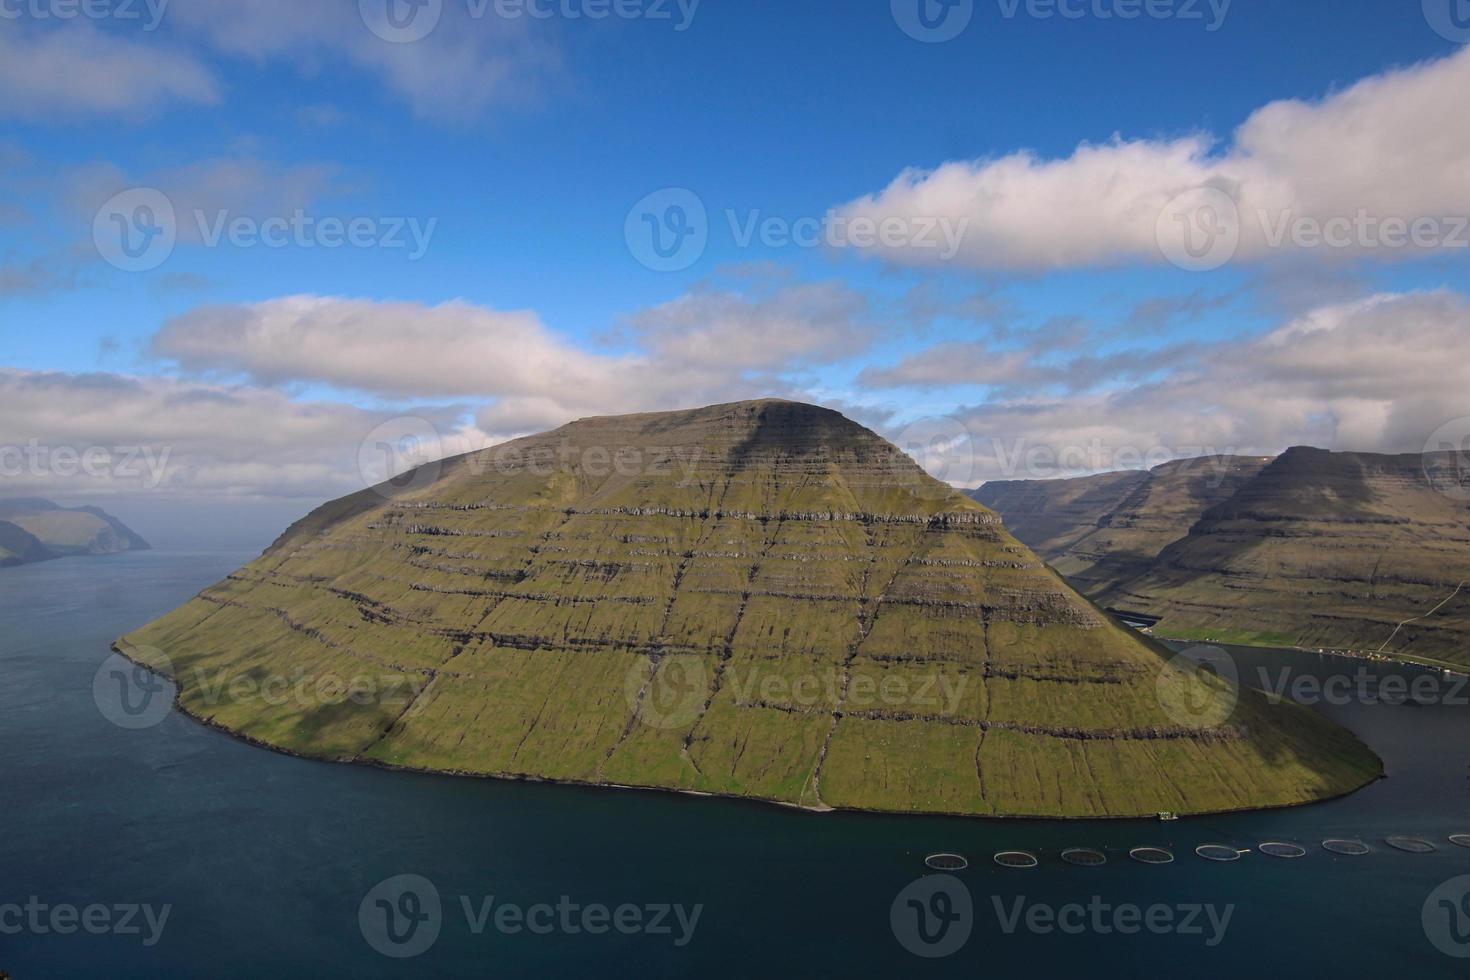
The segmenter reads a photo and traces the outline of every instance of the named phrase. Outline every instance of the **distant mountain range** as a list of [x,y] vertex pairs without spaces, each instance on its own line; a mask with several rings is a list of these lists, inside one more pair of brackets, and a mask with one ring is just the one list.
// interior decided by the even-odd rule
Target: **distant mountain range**
[[1085,594],[1107,608],[1159,618],[1155,632],[1173,638],[1345,650],[1470,665],[1470,503],[1425,474],[1443,474],[1450,462],[1437,456],[1339,453],[1297,447],[1276,458],[1218,456],[1172,462],[1148,472],[1116,473],[1070,480],[992,482],[970,496],[1001,514],[1011,532],[1034,549]]
[[104,555],[151,548],[146,541],[111,515],[96,507],[64,508],[52,501],[40,498],[14,498],[0,501],[0,567],[24,564],[74,555]]

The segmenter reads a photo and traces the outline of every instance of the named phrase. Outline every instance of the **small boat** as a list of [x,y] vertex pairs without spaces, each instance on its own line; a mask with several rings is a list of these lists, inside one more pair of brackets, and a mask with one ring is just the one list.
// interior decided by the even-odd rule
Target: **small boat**
[[1173,822],[1179,820],[1179,816],[1175,813],[1166,811],[1158,813],[1158,819],[1162,822]]

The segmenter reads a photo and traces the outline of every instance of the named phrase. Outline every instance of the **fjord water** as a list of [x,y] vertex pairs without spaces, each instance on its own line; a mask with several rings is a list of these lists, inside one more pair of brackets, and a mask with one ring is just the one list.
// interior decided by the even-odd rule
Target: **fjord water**
[[[1375,703],[1354,694],[1319,709],[1353,730],[1384,758],[1390,777],[1346,799],[1291,810],[1156,822],[997,821],[806,813],[738,801],[397,773],[299,760],[250,746],[173,713],[151,728],[127,731],[104,718],[91,692],[111,640],[174,607],[254,556],[245,554],[145,552],[0,570],[0,904],[171,906],[161,936],[45,932],[0,917],[0,967],[15,977],[120,977],[645,975],[1098,975],[1167,967],[1212,976],[1308,971],[1358,975],[1463,976],[1465,962],[1436,950],[1424,928],[1425,902],[1438,885],[1470,872],[1470,851],[1448,844],[1447,835],[1470,832],[1470,691],[1439,686],[1455,702],[1415,706]],[[964,948],[943,959],[921,959],[904,950],[889,923],[893,899],[923,873],[922,855],[941,850],[967,854],[972,866],[958,874],[974,902],[974,929]],[[510,933],[472,928],[460,900],[477,910],[493,895],[494,903],[702,907],[688,943],[670,914],[671,934]],[[1004,931],[995,901],[1009,914],[1020,907],[1099,903],[1232,908],[1224,934],[1188,934]],[[359,928],[359,905],[379,882],[408,873],[431,880],[444,904],[438,940],[419,957],[394,960],[375,951]],[[1355,674],[1358,663],[1298,653],[1230,650],[1244,679],[1253,683],[1287,666],[1295,678]],[[1073,845],[1104,849],[1111,862],[1101,869],[1068,867],[1057,856]],[[1036,851],[1042,866],[1028,871],[998,869],[989,856],[1008,847]],[[1253,849],[1234,864],[1210,864],[1191,852],[1207,841]],[[1374,850],[1364,857],[1334,857],[1319,847],[1329,837],[1363,838]],[[1173,847],[1176,863],[1154,868],[1127,860],[1128,847]],[[1402,854],[1382,844],[1389,835],[1423,836],[1439,846],[1431,855]],[[1309,851],[1301,860],[1276,860],[1253,851],[1268,840],[1295,841]]]

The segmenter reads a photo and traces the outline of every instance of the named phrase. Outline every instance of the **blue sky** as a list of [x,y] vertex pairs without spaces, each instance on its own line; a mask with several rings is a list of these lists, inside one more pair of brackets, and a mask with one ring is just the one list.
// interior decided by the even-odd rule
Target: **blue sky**
[[[149,499],[311,501],[351,487],[357,433],[393,417],[428,418],[450,451],[552,426],[582,415],[662,408],[771,393],[828,402],[898,439],[916,423],[983,443],[939,475],[967,485],[1018,472],[997,462],[997,444],[1102,445],[1106,450],[1276,452],[1295,442],[1405,452],[1456,412],[1453,376],[1429,392],[1414,380],[1465,338],[1466,262],[1451,225],[1429,248],[1269,247],[1248,231],[1230,261],[1202,273],[1174,267],[1151,239],[1161,204],[1193,186],[1227,188],[1250,225],[1257,210],[1324,221],[1366,210],[1376,220],[1470,215],[1463,117],[1467,55],[1452,22],[1403,2],[1156,0],[1169,17],[1119,18],[1130,0],[1071,0],[1076,17],[1041,17],[1046,5],[975,0],[969,25],[953,40],[926,44],[902,30],[903,8],[938,0],[708,0],[662,19],[573,19],[597,0],[558,0],[549,19],[466,16],[466,0],[443,0],[442,20],[424,40],[394,44],[374,36],[356,2],[171,0],[154,30],[124,17],[57,19],[60,0],[6,0],[0,45],[0,326],[13,420],[0,442],[114,446],[132,440],[173,447],[178,469]],[[910,237],[933,221],[964,222],[964,251],[937,259],[933,249],[741,245],[730,222],[819,220],[830,213],[902,219]],[[262,222],[300,211],[315,221],[367,218],[378,236],[406,218],[431,231],[422,249],[203,243],[194,212]],[[159,191],[176,210],[177,243],[158,267],[128,272],[107,263],[93,226],[114,193]],[[708,246],[678,272],[647,269],[625,231],[636,202],[672,187],[690,191],[705,211]],[[224,404],[210,424],[230,453],[164,423],[180,397]],[[11,482],[75,495],[140,492],[115,482],[48,480],[30,473]],[[1372,364],[1322,361],[1320,328],[1336,332],[1331,350],[1362,349]],[[73,389],[109,384],[115,401],[79,402]],[[1380,352],[1408,347],[1420,357],[1389,365]]]

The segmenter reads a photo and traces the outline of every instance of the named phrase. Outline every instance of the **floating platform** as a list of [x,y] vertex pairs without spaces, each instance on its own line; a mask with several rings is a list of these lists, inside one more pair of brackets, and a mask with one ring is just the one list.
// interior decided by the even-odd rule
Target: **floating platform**
[[965,870],[969,865],[968,860],[962,855],[951,853],[938,853],[927,856],[924,860],[925,865],[932,870],[950,872]]
[[1272,841],[1260,844],[1257,850],[1271,857],[1286,859],[1297,859],[1305,857],[1307,853],[1306,849],[1293,843]]
[[1460,847],[1470,848],[1470,834],[1455,834],[1448,838],[1450,842]]
[[1195,852],[1199,857],[1211,861],[1224,863],[1238,861],[1242,856],[1242,852],[1236,848],[1219,844],[1206,844],[1198,846]]
[[1431,843],[1420,838],[1406,837],[1396,837],[1386,838],[1385,842],[1391,847],[1408,853],[1421,854],[1433,853],[1438,849]]
[[1090,848],[1068,848],[1061,853],[1062,860],[1070,864],[1081,867],[1099,867],[1108,864],[1108,858],[1103,852]]
[[1348,856],[1361,856],[1371,853],[1371,848],[1365,843],[1359,840],[1343,839],[1330,839],[1322,841],[1322,847],[1331,853]]
[[1000,852],[994,855],[995,863],[1003,867],[1018,869],[1027,869],[1036,868],[1039,864],[1039,860],[1035,855],[1028,852],[1011,850]]
[[1173,853],[1163,848],[1145,846],[1133,848],[1128,854],[1132,859],[1141,863],[1152,865],[1164,865],[1173,863],[1175,859]]

